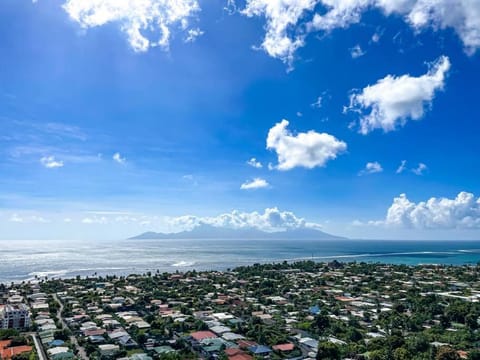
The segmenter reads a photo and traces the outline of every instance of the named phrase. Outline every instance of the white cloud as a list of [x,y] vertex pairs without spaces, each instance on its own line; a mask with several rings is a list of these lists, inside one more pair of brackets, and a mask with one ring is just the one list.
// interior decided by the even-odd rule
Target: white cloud
[[437,91],[443,89],[446,75],[450,67],[450,62],[447,56],[441,56],[437,61],[432,64],[430,69],[426,74],[416,77],[405,75],[398,77],[389,75],[384,78],[379,80],[376,84],[368,86],[361,91],[351,95],[350,100],[350,105],[346,110],[356,111],[361,115],[360,120],[360,133],[367,134],[376,129],[381,129],[386,132],[392,131],[405,124],[409,119],[418,120],[422,118],[425,111],[425,107],[431,106],[433,100]]
[[[399,16],[417,32],[427,29],[437,31],[449,28],[454,30],[461,40],[467,53],[471,54],[480,48],[480,1],[474,0],[247,0],[246,8],[241,12],[249,17],[261,16],[266,18],[266,33],[262,47],[271,57],[278,58],[291,65],[296,50],[304,45],[306,36],[311,32],[321,31],[327,33],[339,28],[346,28],[361,21],[363,13],[371,9],[379,9],[385,16],[394,15]],[[379,41],[381,34],[377,32],[372,38],[373,43]]]
[[320,228],[320,224],[308,223],[302,218],[297,217],[294,213],[287,211],[280,211],[277,207],[265,209],[264,213],[255,212],[242,212],[235,210],[230,213],[221,214],[214,217],[201,217],[189,215],[171,218],[166,219],[169,224],[177,228],[184,230],[190,230],[199,225],[206,224],[218,227],[223,227],[237,229],[253,228],[265,231],[279,231],[288,229],[305,228]]
[[87,217],[83,218],[81,222],[84,224],[107,224],[108,222],[108,221],[107,217],[103,216],[95,216],[91,217]]
[[419,176],[424,174],[423,173],[429,168],[423,163],[419,163],[417,167],[417,168],[412,169],[412,171],[414,174]]
[[12,214],[12,215],[9,219],[10,223],[11,222],[21,223],[24,222],[24,219],[17,214]]
[[363,170],[359,172],[360,177],[362,175],[364,175],[371,174],[383,172],[383,169],[380,163],[378,162],[368,162]]
[[168,48],[171,36],[172,28],[177,27],[184,31],[188,29],[188,20],[198,12],[200,8],[197,0],[66,0],[63,7],[72,20],[76,21],[85,29],[113,23],[118,24],[127,37],[130,45],[135,52],[143,52],[152,47],[158,46]]
[[240,189],[244,190],[248,190],[255,189],[265,188],[269,187],[269,183],[264,179],[260,178],[256,178],[254,179],[246,182],[241,185]]
[[287,128],[290,123],[286,120],[282,120],[270,129],[267,138],[267,148],[276,152],[278,159],[278,165],[275,167],[279,170],[289,170],[298,167],[302,167],[310,169],[325,166],[328,161],[334,159],[340,154],[346,151],[347,147],[346,143],[337,139],[332,135],[325,133],[318,133],[312,130],[305,133],[292,134]]
[[460,192],[455,199],[441,198],[437,198],[433,197],[424,202],[415,203],[410,201],[404,193],[394,199],[392,204],[388,211],[384,224],[388,226],[393,226],[423,229],[443,229],[466,228],[480,228],[480,198],[476,199],[473,194],[466,192]]
[[291,65],[294,59],[294,54],[296,50],[304,45],[305,31],[299,26],[299,22],[306,12],[313,10],[318,0],[247,0],[245,9],[241,12],[248,17],[258,16],[262,16],[266,18],[266,34],[261,47],[272,57],[277,58],[290,65]]
[[404,172],[406,170],[406,166],[407,162],[406,160],[402,160],[400,165],[399,166],[396,171],[396,174],[400,174]]
[[255,158],[251,158],[251,159],[247,161],[247,164],[255,168],[262,168],[263,166],[261,162],[257,161],[257,159]]
[[126,164],[126,158],[121,156],[121,154],[117,152],[118,153],[115,153],[112,157],[113,160],[118,163],[123,165]]
[[380,32],[376,32],[372,35],[371,40],[374,43],[378,43],[380,40],[382,36],[382,33]]
[[318,97],[315,102],[310,105],[314,108],[321,108],[322,106],[323,101],[323,97],[322,96],[318,96]]
[[350,50],[351,57],[354,59],[358,58],[366,54],[366,51],[362,50],[361,46],[357,44],[352,48]]
[[45,156],[40,159],[40,162],[44,167],[52,169],[53,168],[59,168],[64,166],[64,165],[63,161],[56,160],[54,156]]
[[50,221],[41,216],[37,215],[20,215],[15,213],[10,216],[9,220],[10,222],[19,223],[49,223]]
[[198,28],[194,28],[196,29],[189,29],[187,32],[187,36],[186,36],[184,41],[187,43],[190,43],[196,41],[196,39],[204,34],[204,32]]

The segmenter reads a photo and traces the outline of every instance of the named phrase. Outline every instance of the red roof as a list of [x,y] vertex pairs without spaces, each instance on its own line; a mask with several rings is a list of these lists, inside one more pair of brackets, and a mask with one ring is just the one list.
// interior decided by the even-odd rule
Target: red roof
[[217,335],[210,331],[199,331],[191,334],[191,337],[198,341],[200,341],[204,339],[215,338],[217,338]]
[[3,359],[10,359],[15,356],[24,353],[31,352],[33,347],[29,346],[15,346],[17,347],[4,348],[0,350],[0,357]]
[[294,348],[294,344],[290,343],[287,343],[283,344],[279,344],[272,347],[274,349],[272,350],[285,351],[292,351]]
[[224,350],[224,351],[227,356],[231,356],[241,353],[243,353],[243,351],[237,348],[228,348]]
[[257,346],[258,344],[256,342],[247,340],[241,340],[236,343],[240,346],[239,347],[244,349],[248,348],[252,346]]
[[0,343],[0,350],[2,350],[10,345],[12,341],[10,340],[1,340]]

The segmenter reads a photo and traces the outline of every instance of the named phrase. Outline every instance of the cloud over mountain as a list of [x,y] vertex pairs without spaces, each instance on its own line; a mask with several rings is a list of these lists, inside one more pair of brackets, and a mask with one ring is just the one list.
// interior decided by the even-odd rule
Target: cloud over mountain
[[293,212],[286,211],[282,211],[275,207],[272,208],[266,208],[263,213],[257,212],[243,212],[236,210],[213,217],[202,217],[191,215],[169,218],[168,221],[173,227],[189,230],[203,224],[234,229],[246,229],[251,228],[266,231],[279,231],[288,229],[311,228],[320,228],[320,224],[308,223],[305,219],[297,217]]

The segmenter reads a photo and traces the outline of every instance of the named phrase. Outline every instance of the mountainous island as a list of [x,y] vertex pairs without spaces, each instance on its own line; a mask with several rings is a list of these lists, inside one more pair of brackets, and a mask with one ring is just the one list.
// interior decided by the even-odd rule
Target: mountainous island
[[253,228],[243,229],[234,229],[222,227],[217,227],[206,224],[202,224],[189,231],[184,231],[176,233],[168,233],[146,232],[130,239],[204,239],[239,240],[340,240],[345,238],[329,234],[316,229],[308,228],[286,229],[288,230],[277,232],[268,232]]

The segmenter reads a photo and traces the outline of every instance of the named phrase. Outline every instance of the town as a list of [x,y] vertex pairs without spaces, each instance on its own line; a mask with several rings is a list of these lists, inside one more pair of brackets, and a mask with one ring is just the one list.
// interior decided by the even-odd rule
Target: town
[[480,359],[480,265],[455,266],[433,265],[412,266],[371,263],[321,263],[303,261],[294,263],[259,264],[220,271],[133,274],[128,276],[113,276],[63,279],[38,278],[33,281],[0,285],[0,359],[73,359],[172,360],[195,359],[243,360],[272,359],[359,359],[372,360],[389,359],[398,360],[421,359],[429,360]]

